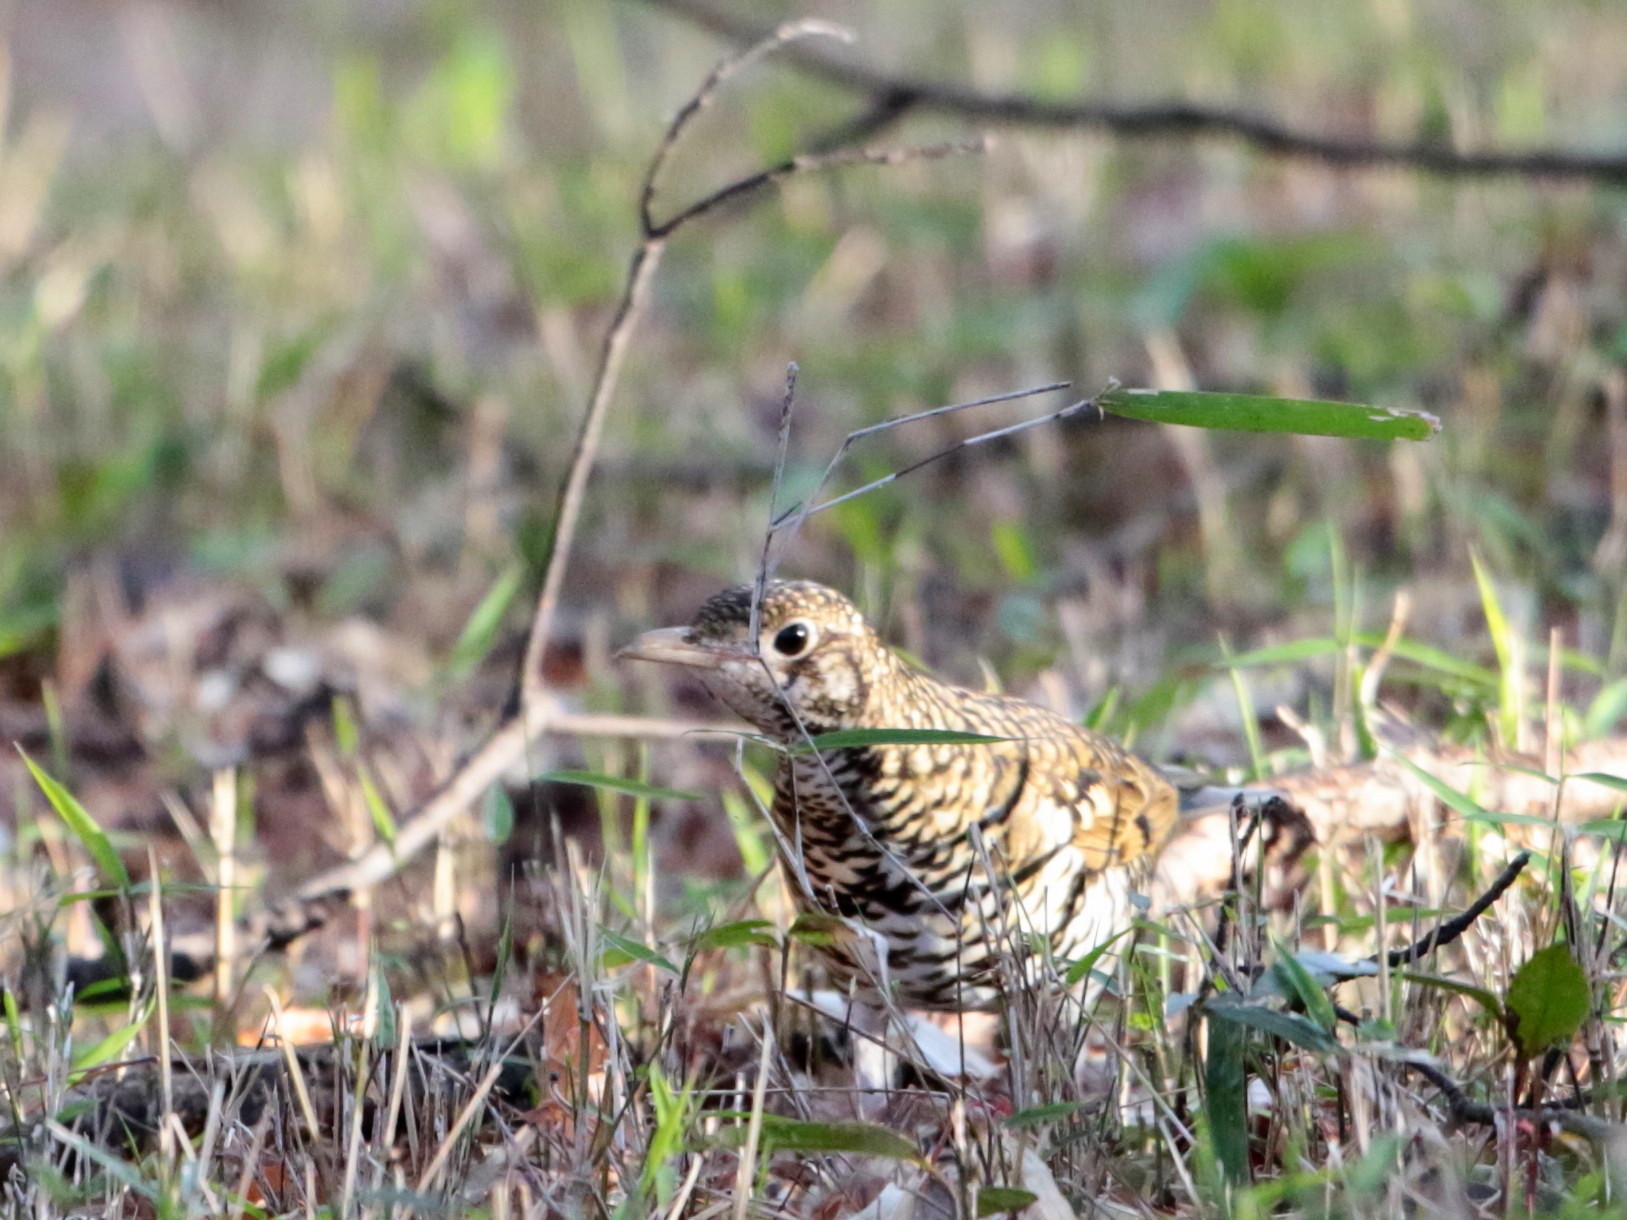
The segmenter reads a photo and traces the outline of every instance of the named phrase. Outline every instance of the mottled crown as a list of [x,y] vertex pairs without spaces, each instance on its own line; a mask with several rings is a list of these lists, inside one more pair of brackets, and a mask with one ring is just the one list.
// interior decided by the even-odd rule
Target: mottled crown
[[[782,627],[798,618],[806,618],[820,627],[844,629],[855,634],[873,635],[859,610],[847,597],[832,588],[810,581],[770,581],[765,587],[759,621],[761,631]],[[724,589],[706,601],[698,610],[691,624],[697,640],[720,641],[742,637],[749,628],[756,585],[746,584]]]
[[755,653],[749,636],[754,585],[732,587],[713,596],[698,610],[690,629],[695,643],[739,647],[742,656],[702,676],[711,690],[739,714],[764,731],[787,740],[800,739],[802,730],[817,732],[865,726],[899,683],[907,680],[907,672],[849,599],[827,586],[805,581],[774,581],[763,592]]

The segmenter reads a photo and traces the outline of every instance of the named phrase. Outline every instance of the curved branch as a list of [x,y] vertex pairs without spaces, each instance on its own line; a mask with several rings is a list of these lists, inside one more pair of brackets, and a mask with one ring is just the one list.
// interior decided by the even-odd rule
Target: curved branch
[[[1100,101],[1054,102],[1018,93],[987,92],[954,82],[891,74],[807,43],[787,48],[783,56],[797,68],[845,90],[867,96],[871,105],[859,121],[867,135],[915,110],[972,120],[1037,128],[1097,130],[1128,138],[1221,138],[1235,140],[1271,156],[1313,159],[1340,168],[1398,166],[1445,177],[1517,176],[1627,183],[1627,153],[1596,153],[1550,148],[1462,151],[1431,141],[1387,141],[1330,135],[1297,128],[1272,117],[1233,108],[1181,101],[1134,105]],[[650,4],[733,42],[757,42],[768,28],[704,0],[645,0]]]

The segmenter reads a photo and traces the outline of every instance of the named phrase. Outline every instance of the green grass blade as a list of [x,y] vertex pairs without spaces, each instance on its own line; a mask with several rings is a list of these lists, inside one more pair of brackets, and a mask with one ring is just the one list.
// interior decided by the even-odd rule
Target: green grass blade
[[950,730],[884,728],[870,729],[839,730],[813,736],[810,748],[820,751],[859,747],[884,746],[989,744],[1012,740],[1010,738]]
[[1098,396],[1097,403],[1107,413],[1150,422],[1239,431],[1295,434],[1382,440],[1428,440],[1440,430],[1439,420],[1428,414],[1356,403],[1267,397],[1226,393],[1117,388]]
[[1512,747],[1517,740],[1519,727],[1521,674],[1516,671],[1517,641],[1493,584],[1477,553],[1471,551],[1471,562],[1489,632],[1498,661],[1499,673],[1499,728],[1505,744]]
[[117,852],[102,829],[67,789],[42,769],[19,746],[19,752],[34,779],[60,818],[85,848],[105,880],[123,891],[130,887],[129,876]]
[[[863,1122],[843,1121],[812,1121],[765,1114],[762,1118],[761,1148],[769,1152],[792,1152],[805,1155],[820,1154],[857,1154],[897,1160],[919,1161],[920,1157],[914,1141],[885,1127]],[[744,1141],[745,1127],[726,1128],[725,1139]]]
[[475,670],[490,651],[507,611],[523,584],[525,573],[524,566],[516,561],[503,570],[471,613],[453,647],[448,665],[452,678],[463,679]]

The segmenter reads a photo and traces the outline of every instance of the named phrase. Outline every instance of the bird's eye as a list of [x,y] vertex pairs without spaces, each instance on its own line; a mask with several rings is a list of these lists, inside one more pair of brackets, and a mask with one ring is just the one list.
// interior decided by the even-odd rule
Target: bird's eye
[[814,638],[813,628],[806,621],[796,621],[780,629],[773,639],[773,649],[783,656],[793,658],[800,656],[807,652],[811,646]]

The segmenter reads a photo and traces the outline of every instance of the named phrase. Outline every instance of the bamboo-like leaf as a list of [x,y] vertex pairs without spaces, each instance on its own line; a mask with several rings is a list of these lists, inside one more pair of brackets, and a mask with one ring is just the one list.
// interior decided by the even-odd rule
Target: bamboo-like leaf
[[116,1060],[143,1030],[151,1011],[151,1000],[138,1018],[115,1029],[96,1043],[74,1056],[72,1067],[75,1079],[90,1070]]
[[1015,1112],[1005,1119],[1002,1125],[1008,1128],[1019,1128],[1035,1126],[1058,1121],[1071,1117],[1087,1107],[1088,1103],[1076,1102],[1060,1102],[1034,1106]]
[[605,947],[600,958],[607,968],[613,968],[636,961],[651,965],[675,975],[683,973],[672,962],[655,950],[638,942],[603,927],[600,931]]
[[741,947],[751,945],[772,948],[777,947],[778,942],[772,931],[773,923],[765,919],[748,919],[712,927],[696,935],[690,942],[690,950],[697,953],[709,949]]
[[1447,977],[1412,971],[1403,971],[1402,977],[1415,984],[1452,992],[1474,1000],[1484,1009],[1495,1016],[1501,1016],[1504,1012],[1502,1003],[1494,993],[1482,987]]
[[1485,820],[1496,820],[1489,812],[1466,794],[1452,787],[1422,768],[1404,755],[1396,753],[1395,757],[1445,805],[1466,818]]
[[540,782],[554,782],[580,785],[635,797],[644,798],[697,801],[704,799],[701,795],[687,791],[654,786],[643,782],[589,771],[571,770],[555,770],[540,774],[535,778]]
[[1076,985],[1087,977],[1101,958],[1113,945],[1131,930],[1127,928],[1122,930],[1105,941],[1094,947],[1070,966],[1065,976],[1065,983],[1069,986]]
[[1101,394],[1095,401],[1107,413],[1152,422],[1237,431],[1280,433],[1385,440],[1428,440],[1440,430],[1440,420],[1426,413],[1347,402],[1282,398],[1225,393],[1116,388]]
[[1471,563],[1493,647],[1498,660],[1499,678],[1499,725],[1505,743],[1512,745],[1518,737],[1519,697],[1522,676],[1516,669],[1518,646],[1514,631],[1503,609],[1494,584],[1476,552],[1471,551]]
[[1589,782],[1623,793],[1627,793],[1627,776],[1596,772],[1572,774],[1571,779]]
[[1221,668],[1241,668],[1294,663],[1340,652],[1342,646],[1337,640],[1325,637],[1294,641],[1284,644],[1260,648],[1229,656],[1221,664]]

